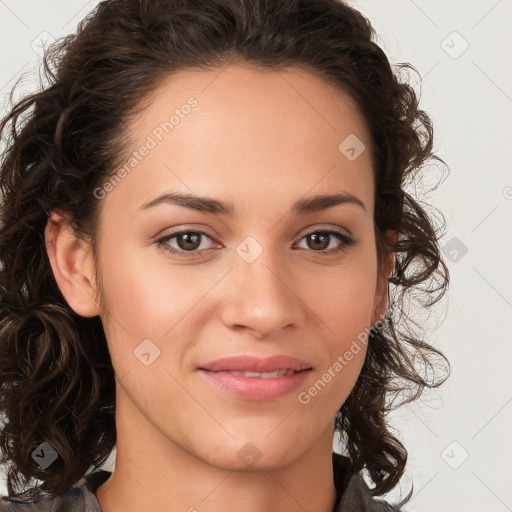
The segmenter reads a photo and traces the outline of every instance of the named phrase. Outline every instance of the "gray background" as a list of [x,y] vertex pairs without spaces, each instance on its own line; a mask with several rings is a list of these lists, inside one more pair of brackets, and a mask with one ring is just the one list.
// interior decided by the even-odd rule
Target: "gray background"
[[[409,451],[408,469],[399,487],[387,496],[396,499],[401,490],[405,494],[413,482],[415,494],[404,510],[414,512],[475,511],[500,512],[512,509],[512,439],[511,432],[512,407],[511,364],[512,293],[510,264],[511,260],[512,176],[511,172],[512,112],[512,0],[445,1],[437,0],[361,0],[350,2],[368,16],[380,37],[379,41],[392,63],[411,62],[424,78],[421,84],[414,83],[417,91],[421,85],[421,105],[434,120],[436,152],[449,164],[449,176],[437,191],[422,197],[445,215],[448,230],[442,240],[451,274],[449,296],[436,311],[439,325],[428,339],[447,354],[452,364],[452,376],[441,389],[424,393],[423,401],[404,407],[389,417]],[[0,0],[0,104],[5,108],[6,94],[22,71],[33,70],[37,66],[41,43],[74,31],[77,23],[97,4],[98,0]],[[38,73],[33,71],[20,90],[30,91]],[[428,168],[428,176],[440,177],[443,168]],[[0,494],[6,494],[3,478],[0,484]],[[115,452],[106,467],[113,463]]]

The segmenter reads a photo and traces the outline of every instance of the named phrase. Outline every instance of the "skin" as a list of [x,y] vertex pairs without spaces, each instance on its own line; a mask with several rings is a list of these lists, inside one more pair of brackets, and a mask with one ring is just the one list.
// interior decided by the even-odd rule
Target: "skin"
[[[96,492],[102,511],[223,511],[237,508],[251,512],[314,510],[332,512],[336,497],[332,468],[333,418],[357,381],[366,352],[364,348],[306,405],[297,400],[298,393],[311,387],[363,331],[376,323],[387,308],[387,282],[394,260],[392,254],[386,259],[383,274],[378,274],[374,227],[374,183],[369,138],[362,118],[349,95],[303,70],[289,68],[278,73],[232,65],[218,70],[183,72],[168,79],[150,96],[147,108],[129,126],[133,151],[140,147],[155,128],[192,95],[199,103],[128,175],[101,199],[100,229],[98,234],[100,283],[96,284],[90,242],[76,238],[63,218],[54,212],[45,232],[48,253],[57,283],[71,308],[81,316],[101,316],[117,379],[117,452],[114,473]],[[195,369],[202,363],[241,353],[257,356],[289,355],[309,362],[313,370],[299,390],[277,399],[265,401],[244,400],[227,394],[205,381]],[[167,203],[142,211],[139,206],[168,190],[233,202],[235,216],[205,214]],[[299,216],[291,214],[291,205],[300,198],[343,190],[361,199],[367,210],[350,203]],[[184,228],[208,233],[196,243],[204,252],[202,256],[170,255],[155,240]],[[352,236],[357,244],[337,253],[325,253],[344,244],[333,236],[320,249],[305,235],[335,227]],[[339,143],[354,133],[368,148],[353,162],[338,150]],[[133,354],[143,339],[150,339],[161,353],[148,367]],[[264,250],[256,260],[249,264],[235,250],[250,235]],[[244,463],[238,452],[250,442],[259,456],[251,468]],[[98,285],[103,295],[103,306],[93,298]],[[166,245],[185,251],[174,237]]]

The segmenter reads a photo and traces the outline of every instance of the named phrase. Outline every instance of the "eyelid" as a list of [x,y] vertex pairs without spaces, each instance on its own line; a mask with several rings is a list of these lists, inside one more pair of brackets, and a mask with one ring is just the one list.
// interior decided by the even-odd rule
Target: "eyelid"
[[[161,238],[173,235],[178,235],[184,232],[193,232],[207,235],[211,239],[215,241],[221,236],[213,230],[210,232],[209,228],[205,226],[198,227],[185,224],[181,224],[176,227],[176,231],[165,232],[156,236],[155,239],[161,239]],[[354,238],[350,230],[346,228],[337,225],[321,224],[311,224],[300,231],[295,237],[300,237],[300,239],[314,232],[320,231],[339,230],[349,238]],[[168,228],[172,230],[173,228]]]
[[191,232],[198,233],[206,235],[212,239],[220,238],[220,235],[216,231],[212,230],[206,226],[202,226],[183,224],[179,224],[179,225],[171,227],[165,230],[159,234],[154,237],[157,240],[162,238],[173,235],[178,235],[181,233],[186,233]]
[[[300,249],[303,251],[327,256],[344,252],[357,243],[357,241],[348,230],[339,226],[325,226],[311,225],[300,235],[294,245],[301,242],[304,238],[314,233],[326,232],[332,237],[336,238],[340,243],[339,247],[326,250],[321,250],[317,251],[310,249]],[[194,233],[210,239],[213,243],[221,244],[217,241],[217,237],[212,235],[204,228],[199,229],[182,225],[180,229],[161,236],[154,242],[159,246],[166,246],[165,251],[183,258],[201,257],[203,253],[212,249],[207,249],[188,251],[169,247],[168,242],[183,233]]]
[[318,231],[322,231],[337,230],[341,232],[346,236],[350,238],[354,238],[351,232],[346,228],[342,227],[338,225],[328,224],[324,224],[313,224],[303,229],[305,231],[301,231],[302,235],[300,235],[300,239],[307,235]]
[[[180,224],[169,229],[169,231],[166,230],[162,233],[157,235],[154,239],[163,238],[164,236],[175,235],[179,235],[180,233],[192,231],[196,233],[200,233],[208,235],[213,240],[222,237],[214,230],[212,230],[206,226],[201,226],[184,224]],[[327,231],[331,229],[337,229],[344,232],[345,235],[351,238],[354,238],[349,229],[333,224],[315,224],[313,223],[299,231],[295,237],[303,238],[305,236],[318,231]],[[172,230],[176,227],[176,231]]]

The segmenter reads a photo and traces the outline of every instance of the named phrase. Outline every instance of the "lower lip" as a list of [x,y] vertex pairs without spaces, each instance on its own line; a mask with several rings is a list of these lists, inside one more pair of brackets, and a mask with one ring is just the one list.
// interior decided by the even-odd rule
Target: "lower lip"
[[271,378],[246,377],[223,372],[217,372],[199,369],[199,371],[207,380],[228,393],[247,400],[261,401],[272,400],[286,395],[292,392],[301,386],[310,373],[311,369],[305,370],[289,375],[284,375],[279,377]]

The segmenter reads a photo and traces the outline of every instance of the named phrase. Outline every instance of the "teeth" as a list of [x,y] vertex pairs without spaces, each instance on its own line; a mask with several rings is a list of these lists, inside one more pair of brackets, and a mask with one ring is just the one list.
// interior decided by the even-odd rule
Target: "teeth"
[[281,369],[271,372],[261,372],[263,373],[245,371],[247,372],[237,371],[228,371],[222,373],[228,373],[233,375],[237,375],[246,377],[269,378],[274,378],[279,377],[285,375],[292,375],[296,371],[289,369]]

